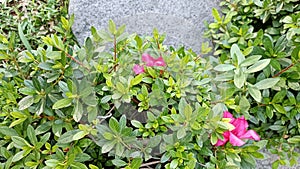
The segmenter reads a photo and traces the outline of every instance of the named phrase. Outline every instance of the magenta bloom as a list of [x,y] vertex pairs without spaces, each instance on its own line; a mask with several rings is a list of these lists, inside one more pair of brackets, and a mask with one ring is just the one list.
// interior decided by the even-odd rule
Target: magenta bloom
[[138,73],[139,74],[144,73],[144,71],[145,71],[143,66],[137,64],[135,65],[134,65],[133,70],[137,76]]
[[220,146],[225,145],[228,141],[234,146],[241,146],[245,144],[246,143],[242,140],[245,139],[249,139],[258,141],[260,138],[258,134],[253,130],[247,130],[248,127],[248,123],[243,116],[235,119],[232,114],[226,111],[225,111],[223,115],[223,118],[229,118],[231,119],[230,123],[236,128],[231,131],[227,131],[223,133],[224,140],[221,140],[219,139],[215,146]]
[[156,59],[151,56],[151,55],[144,53],[142,56],[142,61],[146,63],[146,66],[152,67],[155,66],[166,66],[166,64],[161,55],[160,57]]

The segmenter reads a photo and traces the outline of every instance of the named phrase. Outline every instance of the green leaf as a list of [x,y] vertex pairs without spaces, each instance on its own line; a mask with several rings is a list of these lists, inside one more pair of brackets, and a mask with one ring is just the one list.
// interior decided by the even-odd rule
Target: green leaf
[[101,147],[102,151],[102,153],[106,153],[112,150],[117,142],[116,140],[112,141],[106,143]]
[[281,91],[276,93],[272,100],[272,103],[281,103],[287,94],[287,90],[283,90]]
[[74,135],[72,139],[73,140],[79,140],[86,136],[88,133],[84,131],[80,131]]
[[12,136],[11,138],[15,146],[15,147],[20,148],[24,148],[22,147],[29,146],[30,147],[31,146],[24,138],[17,136]]
[[279,104],[272,104],[275,109],[280,113],[285,114],[287,113],[283,106]]
[[130,85],[130,86],[134,86],[138,84],[143,80],[143,76],[145,75],[142,74],[137,75],[136,77],[133,77],[135,78],[131,80]]
[[90,160],[91,158],[91,156],[85,153],[78,153],[76,156],[75,161],[78,162],[85,162]]
[[19,101],[18,106],[19,104],[19,109],[22,110],[23,110],[31,106],[34,102],[34,97],[32,96],[27,96],[25,97]]
[[84,112],[83,111],[83,107],[81,101],[80,103],[78,99],[77,102],[76,102],[73,114],[73,119],[77,122],[79,122],[82,117]]
[[116,133],[119,133],[120,131],[120,127],[118,121],[113,117],[111,118],[110,118],[109,122],[109,126],[112,131]]
[[290,143],[295,144],[299,144],[300,142],[300,136],[295,136],[293,137],[288,139],[287,141]]
[[131,163],[130,167],[132,168],[130,169],[139,169],[143,161],[142,158],[134,158]]
[[115,35],[117,32],[115,23],[111,20],[109,20],[109,26],[108,24],[109,27],[108,28],[111,34]]
[[177,132],[177,138],[180,139],[184,138],[186,135],[186,131],[185,127],[181,127]]
[[78,134],[79,130],[71,130],[69,131],[68,131],[62,135],[61,136],[57,141],[58,143],[63,144],[69,143],[73,141],[73,137],[77,132]]
[[247,58],[242,62],[241,61],[240,67],[244,67],[249,66],[257,62],[262,56],[260,55],[254,55],[252,56],[251,56]]
[[257,62],[253,65],[248,68],[245,72],[246,73],[254,73],[259,71],[263,69],[267,66],[268,66],[271,60],[269,59],[265,59],[261,60]]
[[235,72],[234,79],[234,83],[237,88],[242,88],[244,85],[246,81],[246,74],[244,74],[244,72],[240,69],[235,70],[238,72],[236,74]]
[[115,159],[113,160],[112,161],[112,162],[115,166],[120,167],[127,165],[128,164],[124,161],[120,159]]
[[20,38],[22,42],[26,48],[28,50],[29,50],[31,53],[32,49],[30,45],[23,32],[21,24],[19,22],[18,27],[18,31]]
[[261,90],[270,88],[274,86],[279,82],[280,78],[266,78],[268,79],[264,79],[258,82],[254,85],[257,89]]
[[286,127],[284,126],[276,125],[272,125],[268,127],[272,130],[273,130],[277,131],[282,130]]
[[222,22],[222,20],[217,9],[215,8],[212,9],[212,14],[214,18],[217,22]]
[[70,106],[73,100],[72,98],[65,98],[60,100],[57,101],[57,103],[56,101],[52,107],[54,109],[59,109],[64,108]]
[[30,141],[33,145],[36,145],[38,141],[36,135],[34,128],[30,125],[27,127],[27,134]]
[[178,159],[173,159],[170,164],[170,169],[176,169],[178,165],[179,164]]
[[55,159],[48,159],[50,160],[46,160],[45,163],[48,167],[53,167],[54,168],[61,162]]
[[18,134],[15,129],[7,127],[8,126],[0,126],[0,133],[6,136],[18,136]]
[[138,128],[142,128],[143,127],[142,123],[136,120],[131,120],[131,124],[135,127]]
[[260,102],[262,101],[262,95],[260,91],[260,90],[255,87],[250,87],[249,85],[248,90],[250,94],[255,100],[255,101]]
[[224,72],[229,71],[235,69],[235,66],[234,66],[230,64],[222,64],[218,65],[213,69],[217,71]]
[[104,103],[108,103],[112,98],[112,95],[108,95],[104,96],[101,100],[101,103],[106,104]]
[[233,44],[231,47],[230,54],[231,54],[231,58],[234,60],[236,60],[238,65],[240,65],[245,59],[245,57],[239,48],[237,44]]
[[[38,135],[46,132],[51,129],[51,128],[53,124],[53,122],[52,121],[48,121],[38,126],[35,130],[35,134]],[[54,126],[56,126],[55,124]]]
[[25,151],[23,151],[25,150],[21,151],[15,154],[12,159],[12,162],[16,162],[20,160],[25,157],[24,155]]
[[251,106],[249,102],[245,96],[244,96],[242,97],[241,98],[239,104],[239,106],[242,112],[246,112],[250,109],[250,105]]

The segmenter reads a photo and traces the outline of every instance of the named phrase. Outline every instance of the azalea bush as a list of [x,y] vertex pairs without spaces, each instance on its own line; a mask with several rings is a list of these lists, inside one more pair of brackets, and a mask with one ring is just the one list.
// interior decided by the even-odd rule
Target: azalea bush
[[[98,30],[91,28],[91,37],[87,38],[82,46],[75,45],[71,32],[72,19],[62,18],[58,33],[41,37],[42,42],[36,47],[30,44],[19,26],[18,34],[26,48],[19,53],[15,44],[15,37],[4,34],[0,35],[0,54],[1,64],[0,75],[1,109],[0,120],[0,168],[55,168],[59,169],[70,168],[124,168],[128,169],[149,168],[185,169],[196,168],[256,168],[256,160],[265,158],[262,150],[266,149],[279,157],[271,167],[276,168],[280,165],[293,165],[297,163],[298,154],[294,151],[300,141],[299,130],[300,77],[298,32],[297,21],[299,8],[297,3],[291,0],[271,2],[230,0],[222,2],[222,14],[213,8],[214,22],[209,24],[206,36],[212,40],[212,47],[207,43],[203,43],[200,54],[184,47],[177,49],[163,45],[165,35],[160,35],[155,28],[152,36],[142,36],[135,34],[127,34],[124,26],[118,27],[110,20],[106,30]],[[269,26],[256,26],[260,23],[270,23]]]

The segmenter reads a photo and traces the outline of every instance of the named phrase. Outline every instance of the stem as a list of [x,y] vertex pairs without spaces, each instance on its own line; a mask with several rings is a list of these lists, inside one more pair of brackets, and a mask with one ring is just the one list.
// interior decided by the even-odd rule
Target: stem
[[272,78],[278,77],[279,76],[294,66],[295,64],[292,63],[292,64],[282,70],[273,76]]
[[71,55],[57,46],[55,46],[57,49],[65,53],[68,58],[69,58],[81,66],[89,71],[91,70],[83,64],[83,63],[76,59]]
[[117,59],[117,46],[116,41],[116,37],[114,34],[114,59],[115,63]]
[[[105,116],[111,116],[111,112],[115,109],[115,105],[109,110],[108,114],[107,112]],[[99,123],[101,123],[107,118],[102,118]]]

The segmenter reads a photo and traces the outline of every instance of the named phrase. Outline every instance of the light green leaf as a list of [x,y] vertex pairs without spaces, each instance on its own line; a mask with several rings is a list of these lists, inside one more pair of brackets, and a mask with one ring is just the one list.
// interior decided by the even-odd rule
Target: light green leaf
[[181,127],[177,132],[177,138],[180,139],[184,138],[186,135],[186,131],[185,127]]
[[71,130],[67,132],[60,136],[57,142],[61,144],[64,144],[69,143],[73,141],[73,137],[77,132],[78,134],[79,130]]
[[178,159],[173,159],[170,164],[170,169],[176,169],[178,165],[179,161],[178,163]]
[[19,106],[20,111],[21,110],[23,110],[31,106],[34,102],[34,97],[32,96],[28,96],[24,97],[23,100],[22,98],[18,104]]
[[251,56],[245,59],[240,65],[240,67],[244,67],[249,66],[257,62],[262,56],[260,55],[255,55]]
[[300,136],[295,136],[293,137],[288,139],[288,142],[294,144],[299,144],[300,142]]
[[235,59],[237,60],[237,64],[240,65],[245,59],[245,57],[239,48],[237,44],[233,44],[231,47],[230,54],[231,54],[231,58],[235,60]]
[[36,135],[34,128],[30,125],[29,125],[27,129],[27,134],[30,141],[33,145],[36,145],[38,141]]
[[101,147],[102,151],[102,153],[106,153],[112,150],[114,147],[117,141],[115,140],[113,141],[111,141],[106,143]]
[[135,78],[131,80],[130,85],[130,86],[134,86],[138,84],[143,80],[143,76],[145,75],[142,74],[137,75],[136,77],[133,77]]
[[73,115],[73,119],[77,122],[79,122],[83,115],[83,107],[81,101],[80,103],[78,99],[77,101],[74,109]]
[[111,34],[115,35],[117,32],[115,23],[111,20],[109,20],[109,26],[108,24],[109,27],[108,28]]
[[130,169],[139,169],[143,161],[142,158],[134,158],[131,163],[130,167],[132,168]]
[[248,68],[245,72],[246,73],[252,73],[257,72],[263,69],[267,66],[268,66],[271,60],[269,59],[265,59],[261,60],[257,62],[253,65]]
[[257,89],[261,90],[270,88],[274,86],[279,82],[280,78],[266,78],[268,79],[264,79],[258,82],[254,85]]
[[18,134],[15,129],[7,127],[8,126],[0,126],[0,133],[6,136],[18,136]]
[[15,147],[20,148],[24,148],[22,147],[29,146],[30,147],[31,146],[24,138],[17,136],[12,136],[11,138],[15,146]]
[[20,160],[25,157],[24,155],[25,151],[24,150],[17,153],[13,156],[12,162],[16,162]]
[[229,71],[235,69],[235,66],[234,66],[230,64],[219,64],[221,65],[217,65],[214,69],[214,70],[222,72]]
[[214,18],[217,22],[222,22],[222,20],[217,9],[215,8],[212,9],[212,14]]
[[21,24],[19,22],[18,27],[18,31],[20,38],[22,42],[26,48],[27,50],[31,52],[32,49],[30,45],[23,32]]
[[73,140],[77,140],[81,139],[87,135],[88,133],[84,131],[80,131],[74,135],[72,139]]
[[249,85],[248,90],[250,94],[257,102],[261,102],[262,98],[262,94],[261,94],[260,90],[255,87],[250,87]]
[[119,133],[120,131],[120,127],[118,121],[113,117],[111,118],[110,118],[109,122],[109,126],[112,131],[116,133]]
[[234,83],[237,88],[242,88],[244,85],[246,81],[246,74],[244,72],[243,73],[241,69],[237,69],[236,71],[238,72],[234,75]]
[[105,96],[101,99],[101,103],[105,104],[106,103],[112,99],[112,96],[111,95],[107,95]]
[[54,109],[59,109],[64,108],[70,106],[73,100],[72,98],[65,98],[60,100],[59,100],[56,102],[55,103],[52,107]]
[[113,160],[112,161],[112,162],[115,166],[120,167],[127,165],[128,164],[124,161],[120,159],[115,159]]

